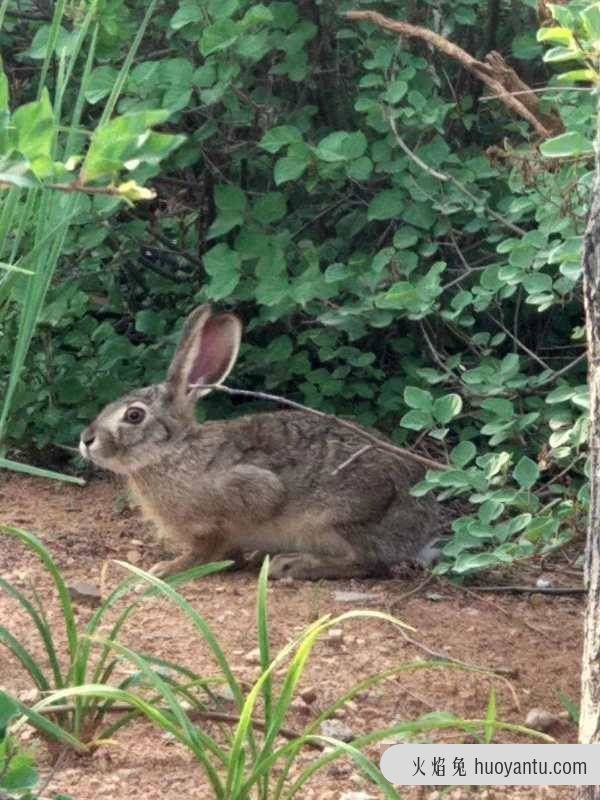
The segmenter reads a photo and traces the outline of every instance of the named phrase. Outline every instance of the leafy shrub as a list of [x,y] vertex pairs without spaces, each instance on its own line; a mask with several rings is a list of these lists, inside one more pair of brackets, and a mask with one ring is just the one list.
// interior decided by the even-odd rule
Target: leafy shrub
[[[399,40],[371,24],[348,22],[341,11],[372,6],[370,2],[301,4],[276,0],[264,5],[243,1],[182,3],[158,10],[117,103],[119,115],[166,108],[170,115],[162,129],[188,137],[162,166],[145,163],[137,172],[159,192],[154,206],[127,210],[106,197],[85,198],[66,236],[61,260],[15,400],[9,440],[14,447],[73,445],[80,430],[105,402],[134,386],[161,380],[183,315],[196,303],[210,299],[239,310],[248,327],[235,380],[244,387],[270,390],[381,429],[400,445],[417,443],[453,469],[427,478],[417,491],[434,491],[443,498],[463,495],[475,508],[457,524],[441,569],[465,574],[558,547],[577,531],[586,500],[585,453],[587,400],[583,346],[580,252],[589,186],[594,108],[592,95],[552,76],[555,62],[580,57],[573,41],[586,41],[584,2],[555,8],[559,28],[578,28],[578,36],[541,57],[550,26],[536,39],[535,3],[525,0],[495,4],[382,2],[384,13],[437,30],[481,57],[479,30],[487,30],[485,46],[511,53],[517,70],[529,84],[549,83],[541,98],[542,110],[560,112],[566,133],[536,148],[527,122],[510,117],[499,102],[480,99],[481,87],[465,77],[459,65],[406,39]],[[142,2],[123,7],[105,6],[99,12],[96,60],[84,89],[87,119],[95,120],[115,81],[116,63],[144,14]],[[30,21],[27,48],[13,26],[5,34],[15,42],[14,58],[36,64],[48,35],[47,26]],[[0,342],[0,382],[15,333],[19,277]],[[202,404],[201,415],[226,416],[248,410],[219,395]],[[60,41],[68,47],[75,22],[66,17]],[[499,6],[497,26],[487,15]]]

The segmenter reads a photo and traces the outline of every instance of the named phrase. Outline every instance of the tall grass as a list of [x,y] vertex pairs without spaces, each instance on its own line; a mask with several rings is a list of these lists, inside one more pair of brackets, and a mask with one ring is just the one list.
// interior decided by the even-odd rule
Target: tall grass
[[[399,675],[425,670],[457,670],[495,676],[480,669],[436,661],[404,662],[355,684],[296,732],[287,727],[293,701],[316,642],[331,628],[352,620],[376,621],[407,628],[400,620],[378,611],[354,610],[335,617],[324,615],[273,655],[269,634],[267,604],[268,558],[259,576],[257,596],[257,626],[260,673],[251,687],[244,687],[235,675],[226,654],[207,620],[172,585],[129,564],[118,562],[151,591],[169,600],[198,633],[217,666],[220,680],[228,685],[235,708],[235,714],[217,715],[207,680],[180,665],[170,664],[170,671],[161,670],[162,659],[139,653],[117,640],[121,616],[106,635],[100,637],[97,623],[122,589],[116,589],[78,637],[77,653],[81,663],[88,665],[92,643],[101,650],[100,665],[94,671],[71,669],[69,684],[47,694],[38,704],[22,711],[34,725],[50,712],[80,713],[98,703],[104,719],[110,712],[118,715],[115,721],[93,731],[94,741],[112,740],[119,729],[140,715],[185,746],[203,771],[215,800],[289,800],[303,795],[305,784],[337,758],[349,758],[381,791],[388,800],[397,800],[399,796],[365,752],[367,748],[393,736],[408,739],[438,730],[456,730],[480,742],[490,741],[500,730],[553,742],[550,737],[497,719],[495,695],[492,690],[487,711],[482,719],[462,719],[447,713],[436,713],[357,736],[351,744],[321,735],[321,724],[356,696]],[[108,652],[134,669],[135,680],[126,679],[116,686],[109,683],[112,667]],[[298,758],[307,747],[321,751],[307,765]],[[24,542],[35,544],[21,532],[11,532]],[[225,722],[231,727],[220,727],[215,735],[211,726]],[[78,739],[78,746],[85,747],[91,743]],[[35,681],[37,675],[24,663]],[[82,683],[87,673],[91,683]]]
[[[78,626],[75,610],[64,578],[48,550],[35,535],[12,526],[0,526],[0,535],[17,539],[41,562],[58,596],[60,613],[58,619],[66,637],[67,647],[66,657],[59,653],[57,642],[60,635],[56,625],[50,623],[42,604],[36,596],[31,601],[20,589],[0,576],[0,590],[17,602],[38,635],[42,646],[40,655],[36,649],[32,651],[30,630],[26,630],[26,637],[17,637],[4,624],[0,624],[0,649],[3,645],[21,665],[41,695],[48,696],[54,691],[86,684],[103,684],[110,679],[117,665],[117,659],[112,652],[113,644],[126,621],[139,609],[146,598],[157,591],[150,586],[143,596],[134,593],[135,600],[126,602],[109,628],[104,645],[93,658],[92,640],[111,611],[132,593],[136,579],[131,577],[119,584],[102,602],[85,626]],[[72,710],[55,714],[57,724],[29,709],[21,708],[29,720],[44,733],[55,737],[80,751],[85,751],[88,747],[81,737],[84,733],[91,734],[102,721],[111,704],[104,706],[95,698],[88,696],[77,700]],[[200,578],[225,568],[230,562],[220,562],[196,567],[170,579],[168,586],[176,586],[192,579]],[[205,685],[188,671],[164,659],[147,657],[154,668],[169,669],[186,681],[195,681],[196,685]],[[116,687],[119,692],[132,682],[129,677]]]
[[[7,383],[0,402],[0,467],[78,483],[83,481],[53,471],[37,469],[8,459],[6,440],[19,382],[48,290],[60,260],[69,227],[78,214],[78,192],[65,193],[52,188],[28,186],[24,177],[21,186],[15,185],[0,194],[0,327],[18,305],[18,328]],[[75,153],[74,149],[80,139],[80,123],[85,104],[85,91],[94,62],[100,11],[100,0],[91,0],[86,14],[78,24],[76,41],[71,51],[56,54],[55,50],[67,0],[60,0],[55,4],[45,55],[41,69],[37,95],[38,100],[43,97],[50,72],[54,66],[53,131],[52,159],[64,163]],[[111,117],[132,65],[135,56],[158,1],[152,0],[126,57],[112,91],[105,104],[98,127]],[[0,112],[8,112],[8,82],[1,72],[0,103],[5,103]],[[70,117],[65,119],[63,100],[68,90],[77,92]],[[7,4],[5,0],[0,7],[0,21],[4,15]],[[19,300],[14,299],[18,288]]]

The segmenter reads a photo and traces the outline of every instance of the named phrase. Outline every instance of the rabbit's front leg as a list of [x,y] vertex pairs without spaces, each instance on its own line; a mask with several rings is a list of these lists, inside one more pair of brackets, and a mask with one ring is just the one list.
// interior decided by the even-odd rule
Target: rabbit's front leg
[[198,534],[187,542],[185,551],[180,555],[172,559],[159,562],[150,569],[151,574],[161,577],[166,577],[191,568],[196,565],[224,560],[233,560],[237,563],[242,563],[242,554],[235,551],[222,534],[215,532]]

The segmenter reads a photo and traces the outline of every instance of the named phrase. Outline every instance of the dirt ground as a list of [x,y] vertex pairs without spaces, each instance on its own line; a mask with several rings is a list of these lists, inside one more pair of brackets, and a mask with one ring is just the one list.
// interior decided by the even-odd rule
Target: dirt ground
[[[435,580],[422,587],[425,575],[415,572],[394,580],[274,583],[269,590],[270,624],[275,650],[323,613],[342,613],[355,606],[336,598],[336,593],[352,591],[373,595],[366,607],[392,612],[417,630],[411,635],[422,647],[408,641],[389,625],[381,622],[351,622],[337,635],[317,644],[301,687],[313,687],[317,699],[295,710],[287,726],[296,730],[359,679],[402,662],[426,657],[425,647],[471,664],[502,671],[506,677],[495,679],[499,719],[523,724],[530,709],[541,708],[561,717],[549,731],[559,742],[576,742],[576,727],[567,717],[560,694],[578,700],[583,602],[577,597],[478,593]],[[36,533],[45,543],[68,579],[99,583],[102,566],[114,558],[149,567],[163,555],[135,511],[123,507],[121,486],[109,480],[93,480],[85,488],[0,472],[0,523],[9,523]],[[87,758],[62,752],[56,764],[44,741],[29,733],[28,744],[37,751],[43,774],[50,778],[43,794],[66,793],[78,800],[109,797],[172,800],[211,800],[202,773],[191,757],[145,722],[138,722]],[[356,734],[435,711],[447,710],[471,719],[485,717],[491,683],[489,678],[454,670],[405,673],[354,699],[342,720]],[[254,616],[256,574],[239,572],[214,575],[183,587],[182,593],[213,626],[239,677],[248,683],[258,673],[250,652],[257,646]],[[129,645],[188,665],[200,674],[217,675],[217,670],[202,640],[166,601],[152,600],[143,606],[120,636]],[[57,618],[57,603],[48,577],[36,559],[11,537],[3,537],[0,546],[0,575],[25,590],[34,586],[52,620]],[[449,789],[399,787],[400,794],[410,800],[486,800],[572,797],[573,787],[468,787]],[[359,793],[352,800],[382,797],[376,788],[349,763],[340,762],[315,776],[302,795],[304,800],[340,800],[349,792]],[[563,555],[548,563],[539,563],[498,577],[507,583],[532,585],[542,576],[555,585],[578,585],[576,572]],[[16,602],[0,592],[0,620],[35,653],[41,648]],[[29,679],[4,649],[0,649],[0,687],[30,702],[33,698]],[[124,574],[117,566],[108,563],[104,585],[111,589]],[[78,613],[84,623],[92,611],[81,604]],[[443,741],[468,741],[451,735],[443,734]],[[432,734],[429,741],[442,741],[442,734]],[[308,751],[303,766],[316,756]],[[504,734],[498,741],[512,741]]]

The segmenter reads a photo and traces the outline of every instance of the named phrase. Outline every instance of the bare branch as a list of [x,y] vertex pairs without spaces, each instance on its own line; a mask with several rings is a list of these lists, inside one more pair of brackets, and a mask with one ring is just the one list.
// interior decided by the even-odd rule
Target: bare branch
[[[237,725],[240,720],[239,716],[215,711],[192,709],[186,713],[191,720],[203,720],[226,723],[232,725]],[[72,711],[77,707],[71,703],[61,705],[54,705],[39,709],[37,713],[44,715],[50,715],[55,713]],[[123,714],[134,712],[140,713],[132,706],[121,704],[115,704],[106,709],[105,713],[115,714],[119,713]],[[287,728],[279,728],[279,734],[284,738],[291,741],[301,738],[302,734]],[[258,730],[265,731],[268,727],[263,720],[250,719],[252,726]],[[306,744],[314,749],[323,750],[324,746],[319,742],[307,740]]]
[[[461,64],[466,69],[491,88],[503,103],[514,113],[528,121],[539,135],[545,139],[564,131],[560,117],[553,115],[543,115],[535,105],[538,101],[533,94],[528,96],[527,103],[520,100],[512,94],[512,90],[528,88],[496,52],[487,56],[491,63],[485,63],[477,60],[463,49],[431,30],[402,21],[395,21],[375,11],[350,11],[345,14],[347,19],[355,21],[366,21],[399,35],[422,40]],[[498,78],[500,77],[510,84],[510,91]],[[532,108],[536,108],[537,113],[532,112]]]

